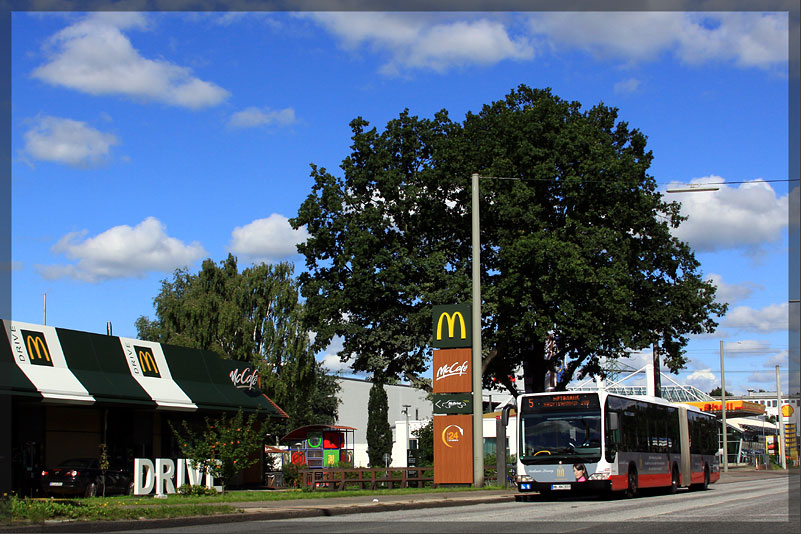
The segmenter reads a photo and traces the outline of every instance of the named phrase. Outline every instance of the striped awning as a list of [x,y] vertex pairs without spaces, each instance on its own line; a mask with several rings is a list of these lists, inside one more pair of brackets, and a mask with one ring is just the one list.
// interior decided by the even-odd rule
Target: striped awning
[[44,402],[62,404],[92,405],[97,403],[137,405],[172,411],[221,410],[230,411],[241,409],[251,412],[259,410],[266,415],[285,418],[287,414],[260,392],[254,372],[246,363],[224,360],[211,351],[193,349],[128,338],[108,336],[16,321],[3,320],[0,346],[0,393],[38,398]]

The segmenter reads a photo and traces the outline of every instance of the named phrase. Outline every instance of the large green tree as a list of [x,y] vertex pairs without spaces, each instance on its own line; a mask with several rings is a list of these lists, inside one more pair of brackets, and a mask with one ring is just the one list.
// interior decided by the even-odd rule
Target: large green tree
[[[693,251],[670,233],[683,222],[677,202],[665,202],[648,170],[653,157],[644,134],[618,119],[618,110],[599,104],[585,111],[578,102],[567,102],[547,91],[522,86],[457,123],[443,110],[430,119],[411,116],[406,110],[380,133],[360,117],[352,121],[352,153],[343,160],[341,178],[312,165],[313,189],[291,224],[306,227],[311,237],[298,248],[305,255],[308,270],[300,276],[309,319],[316,326],[318,346],[325,346],[334,334],[343,337],[342,359],[353,359],[353,368],[416,380],[427,364],[431,349],[431,305],[470,301],[470,174],[481,174],[480,193],[483,367],[486,385],[494,378],[515,392],[508,376],[522,364],[527,391],[543,390],[546,373],[563,357],[568,365],[558,388],[589,374],[603,374],[603,362],[648,347],[656,347],[668,368],[675,372],[686,364],[684,351],[689,335],[713,331],[727,306],[715,302],[715,286],[704,280]],[[545,342],[550,333],[556,335],[556,359],[546,360]]]
[[278,434],[294,427],[317,423],[332,424],[336,419],[339,387],[334,377],[327,374],[314,356],[309,331],[302,323],[303,306],[299,299],[298,283],[293,274],[293,267],[287,263],[254,265],[239,272],[236,258],[231,255],[219,264],[206,259],[196,275],[185,269],[176,270],[171,280],[163,280],[161,290],[154,300],[156,315],[154,321],[142,316],[135,322],[140,339],[211,350],[226,358],[248,362],[260,371],[262,390],[290,416],[285,424],[271,426],[270,431]]

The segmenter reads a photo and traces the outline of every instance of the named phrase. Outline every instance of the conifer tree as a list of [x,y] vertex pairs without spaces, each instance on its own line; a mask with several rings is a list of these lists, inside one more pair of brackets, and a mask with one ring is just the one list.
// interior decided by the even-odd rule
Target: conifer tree
[[392,433],[388,418],[388,403],[387,396],[382,380],[375,380],[370,390],[368,403],[367,450],[369,461],[371,467],[384,467],[384,455],[392,452]]

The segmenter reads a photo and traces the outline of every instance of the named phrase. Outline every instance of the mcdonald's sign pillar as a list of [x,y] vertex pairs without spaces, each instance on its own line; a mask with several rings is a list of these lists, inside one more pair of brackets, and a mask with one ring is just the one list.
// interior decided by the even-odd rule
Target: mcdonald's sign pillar
[[[434,484],[473,484],[473,423],[471,415],[465,415],[465,407],[453,401],[454,393],[472,393],[472,353],[471,304],[433,306],[433,387],[435,410],[433,425],[434,435]],[[471,402],[472,396],[466,401]]]

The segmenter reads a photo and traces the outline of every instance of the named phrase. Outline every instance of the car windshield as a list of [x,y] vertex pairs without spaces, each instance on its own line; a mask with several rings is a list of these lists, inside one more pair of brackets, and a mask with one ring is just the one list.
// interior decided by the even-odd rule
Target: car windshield
[[72,468],[76,469],[83,468],[96,468],[98,464],[97,460],[90,458],[79,458],[75,459],[70,459],[61,463],[56,467],[63,468]]
[[591,410],[587,411],[569,411],[524,413],[522,419],[523,454],[521,459],[526,463],[548,463],[559,459],[567,461],[582,460],[587,461],[600,457],[601,439],[601,429],[600,410]]

